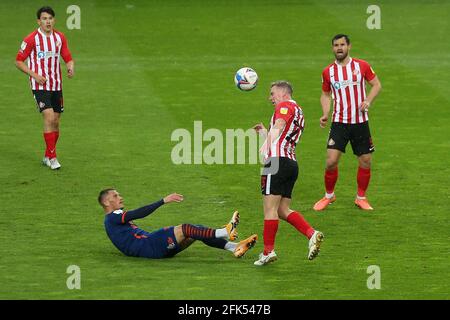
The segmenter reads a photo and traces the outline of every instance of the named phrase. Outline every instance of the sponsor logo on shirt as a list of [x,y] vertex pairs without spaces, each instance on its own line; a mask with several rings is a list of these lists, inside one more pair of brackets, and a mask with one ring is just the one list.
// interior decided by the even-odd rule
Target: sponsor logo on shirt
[[39,51],[37,55],[38,59],[43,59],[47,58],[58,57],[59,55],[60,54],[56,52],[46,51],[48,52],[40,51]]
[[355,85],[358,85],[358,83],[357,81],[349,80],[344,80],[342,81],[335,82],[334,81],[333,86],[336,90],[342,89],[346,89],[344,88]]

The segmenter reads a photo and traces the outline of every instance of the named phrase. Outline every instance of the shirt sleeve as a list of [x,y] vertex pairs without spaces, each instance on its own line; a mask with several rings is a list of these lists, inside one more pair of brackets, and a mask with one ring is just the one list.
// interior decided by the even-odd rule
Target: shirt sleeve
[[71,53],[68,47],[67,40],[64,34],[61,34],[62,41],[61,56],[66,63],[72,61],[72,58]]
[[366,80],[369,81],[373,80],[374,79],[376,75],[374,71],[370,65],[366,61],[364,64],[364,71],[363,75]]
[[32,37],[28,37],[30,38],[25,38],[22,42],[19,50],[16,57],[16,61],[25,61],[29,56],[34,46],[34,38]]
[[158,201],[143,207],[133,210],[124,212],[121,218],[122,224],[126,223],[130,221],[143,218],[149,215],[155,211],[157,209],[164,204],[164,200],[162,199]]
[[322,73],[322,90],[325,92],[330,92],[331,90],[331,85],[330,80],[328,76],[327,69],[325,69]]
[[283,101],[276,106],[274,116],[274,120],[281,119],[285,120],[287,122],[291,119],[294,114],[294,113],[291,106]]

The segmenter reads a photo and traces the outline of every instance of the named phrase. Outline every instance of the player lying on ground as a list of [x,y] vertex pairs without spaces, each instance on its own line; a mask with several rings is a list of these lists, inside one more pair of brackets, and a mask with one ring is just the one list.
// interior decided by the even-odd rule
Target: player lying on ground
[[174,202],[179,202],[183,201],[183,196],[175,193],[171,194],[156,202],[132,211],[123,211],[123,199],[116,189],[106,189],[101,191],[98,197],[98,201],[103,208],[105,213],[105,228],[108,236],[114,245],[123,253],[128,256],[142,257],[158,259],[172,257],[190,246],[195,240],[199,240],[209,246],[230,251],[238,258],[243,256],[249,249],[255,245],[257,238],[256,234],[238,243],[227,241],[229,240],[234,241],[237,237],[237,226],[239,222],[239,213],[235,211],[229,223],[220,229],[214,229],[199,225],[184,224],[162,228],[151,233],[138,228],[132,221],[143,218],[149,215],[164,204]]

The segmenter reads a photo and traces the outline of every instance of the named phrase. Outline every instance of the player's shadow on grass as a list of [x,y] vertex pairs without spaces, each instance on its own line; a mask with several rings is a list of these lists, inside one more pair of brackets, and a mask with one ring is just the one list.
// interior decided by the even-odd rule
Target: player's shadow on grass
[[239,259],[229,255],[228,252],[220,252],[213,254],[206,254],[200,250],[196,252],[181,252],[172,257],[157,259],[151,259],[139,257],[126,256],[119,252],[109,251],[101,251],[101,254],[97,255],[97,260],[104,262],[111,262],[112,259],[119,263],[128,262],[149,263],[153,264],[157,263],[162,264],[173,263],[187,265],[197,265],[200,263],[207,265],[208,264],[228,264],[226,263],[235,264],[236,262],[247,261],[253,261],[251,256],[239,258]]

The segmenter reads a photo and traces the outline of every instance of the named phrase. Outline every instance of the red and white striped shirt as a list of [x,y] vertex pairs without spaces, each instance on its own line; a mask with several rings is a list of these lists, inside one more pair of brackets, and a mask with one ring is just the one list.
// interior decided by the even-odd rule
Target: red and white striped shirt
[[28,57],[28,66],[31,70],[47,79],[44,85],[40,85],[30,76],[31,90],[62,91],[62,82],[60,62],[60,55],[66,63],[72,60],[71,54],[68,48],[67,41],[63,33],[55,30],[48,36],[39,29],[39,28],[24,38],[19,51],[16,57],[16,61],[25,61]]
[[322,91],[327,92],[332,91],[333,99],[333,105],[334,109],[332,119],[333,122],[347,123],[351,124],[362,123],[368,121],[368,116],[367,112],[361,112],[359,106],[366,99],[365,81],[371,81],[376,76],[372,68],[366,61],[350,57],[350,61],[345,66],[341,66],[336,62],[326,67],[322,74]]
[[286,157],[296,161],[295,148],[303,131],[305,122],[302,109],[294,100],[289,100],[278,103],[275,108],[275,111],[271,119],[269,129],[275,125],[275,121],[280,118],[285,120],[286,124],[278,138],[271,143],[267,157]]

